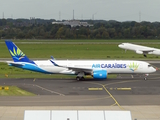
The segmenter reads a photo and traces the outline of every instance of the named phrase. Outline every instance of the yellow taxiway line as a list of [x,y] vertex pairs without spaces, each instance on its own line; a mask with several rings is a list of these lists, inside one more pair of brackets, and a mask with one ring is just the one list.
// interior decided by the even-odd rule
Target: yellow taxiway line
[[121,91],[119,90],[125,91],[129,91],[133,89],[131,88],[110,88],[110,90],[118,90]]
[[103,88],[88,88],[88,90],[103,90]]

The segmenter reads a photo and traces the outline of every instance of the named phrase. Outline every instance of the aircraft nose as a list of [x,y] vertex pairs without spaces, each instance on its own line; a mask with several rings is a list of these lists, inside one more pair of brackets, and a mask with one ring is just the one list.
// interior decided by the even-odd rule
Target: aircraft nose
[[157,68],[153,68],[155,67],[151,68],[154,70],[151,71],[155,72],[159,69]]
[[118,47],[120,48],[124,48],[124,45],[123,44],[119,44]]
[[121,48],[122,48],[122,47],[121,43],[120,45],[117,46]]

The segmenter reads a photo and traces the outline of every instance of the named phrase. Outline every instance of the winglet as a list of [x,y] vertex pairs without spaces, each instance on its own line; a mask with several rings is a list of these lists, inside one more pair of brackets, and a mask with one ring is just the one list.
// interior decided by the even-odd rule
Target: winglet
[[51,58],[52,60],[56,60],[55,59],[52,55]]
[[5,42],[10,54],[11,54],[12,58],[14,62],[28,62],[34,64],[36,64],[26,56],[12,41],[7,41],[9,40],[5,41]]
[[54,62],[51,60],[50,60],[53,65],[54,63],[54,66],[60,66]]

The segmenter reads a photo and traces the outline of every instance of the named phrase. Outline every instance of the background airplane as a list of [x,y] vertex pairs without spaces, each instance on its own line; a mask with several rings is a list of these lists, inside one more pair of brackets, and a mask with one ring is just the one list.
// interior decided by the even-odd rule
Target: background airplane
[[[90,75],[95,79],[106,79],[108,74],[133,74],[137,74],[139,73],[148,75],[148,73],[152,73],[156,71],[156,69],[149,64],[149,63],[141,61],[133,61],[125,60],[121,61],[111,60],[57,60],[53,59],[47,60],[42,60],[34,61],[29,59],[12,41],[5,41],[6,44],[11,55],[13,59],[13,61],[7,61],[7,63],[11,66],[12,66],[28,70],[44,73],[49,74],[65,74],[74,75],[78,76],[75,78],[78,80],[83,80],[85,75]],[[146,79],[147,76],[146,75],[144,79]]]
[[137,54],[142,54],[145,56],[143,57],[147,57],[147,53],[148,54],[160,55],[160,49],[149,47],[144,46],[140,45],[133,44],[129,43],[121,43],[123,44],[119,44],[118,47],[122,48],[122,49],[135,51]]

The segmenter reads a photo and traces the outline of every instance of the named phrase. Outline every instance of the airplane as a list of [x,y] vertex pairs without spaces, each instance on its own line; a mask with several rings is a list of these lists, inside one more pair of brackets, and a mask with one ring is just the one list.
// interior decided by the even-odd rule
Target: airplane
[[145,81],[149,73],[152,73],[156,71],[156,69],[148,63],[143,61],[123,60],[77,60],[58,60],[51,58],[53,59],[45,60],[38,60],[34,61],[28,58],[15,44],[11,41],[6,40],[5,42],[10,54],[12,57],[13,61],[5,61],[9,64],[8,65],[24,69],[39,72],[49,74],[59,74],[76,75],[76,80],[84,80],[84,76],[89,75],[90,75],[95,79],[106,79],[108,74],[136,74],[140,73],[141,74],[145,74],[145,78],[144,76]]
[[122,49],[135,51],[137,54],[143,54],[145,58],[146,56],[147,58],[147,54],[149,54],[160,55],[160,49],[150,47],[139,45],[134,44],[130,43],[121,43],[123,44],[119,44],[118,47],[122,48]]

